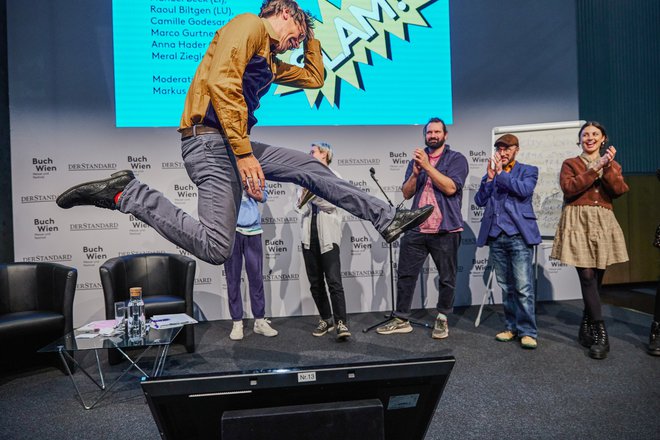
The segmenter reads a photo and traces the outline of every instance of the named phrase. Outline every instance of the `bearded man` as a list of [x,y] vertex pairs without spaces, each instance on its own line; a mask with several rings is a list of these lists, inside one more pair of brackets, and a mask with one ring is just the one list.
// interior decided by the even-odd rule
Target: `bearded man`
[[469,169],[468,162],[464,155],[451,149],[446,143],[447,135],[446,125],[440,118],[431,118],[423,130],[426,149],[416,148],[413,154],[413,158],[408,165],[402,190],[405,199],[413,198],[412,210],[420,206],[430,205],[434,207],[432,214],[419,226],[406,232],[401,241],[399,250],[396,317],[383,326],[377,329],[377,333],[386,335],[391,334],[412,332],[409,316],[415,287],[420,270],[429,253],[435,263],[439,277],[439,291],[437,306],[438,313],[432,334],[434,339],[443,339],[448,337],[447,315],[453,311],[457,269],[458,248],[460,244],[463,221],[461,210],[463,188]]

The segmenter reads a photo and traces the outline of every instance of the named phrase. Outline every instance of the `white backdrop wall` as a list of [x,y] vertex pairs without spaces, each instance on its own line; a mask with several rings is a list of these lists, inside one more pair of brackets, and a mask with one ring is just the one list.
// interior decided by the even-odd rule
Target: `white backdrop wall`
[[[114,123],[111,4],[104,0],[41,0],[29,2],[7,2],[14,228],[16,261],[56,261],[79,269],[75,306],[76,325],[103,316],[103,303],[98,268],[108,257],[143,252],[186,252],[173,246],[141,222],[121,213],[86,207],[62,211],[53,203],[58,193],[81,181],[105,177],[116,170],[132,168],[140,179],[159,189],[190,213],[196,214],[196,193],[183,168],[178,137],[174,128],[116,129]],[[453,124],[449,126],[449,144],[466,156],[471,166],[463,197],[465,228],[460,254],[456,306],[481,302],[488,251],[474,247],[482,211],[472,203],[491,148],[491,129],[497,126],[572,120],[578,119],[574,0],[550,2],[467,0],[451,2],[452,67],[454,103]],[[377,178],[395,204],[403,199],[399,190],[407,163],[414,148],[423,145],[422,126],[406,126],[254,128],[252,139],[307,151],[312,141],[323,140],[333,144],[335,155],[333,167],[346,179],[373,195],[381,197],[367,170],[374,166]],[[300,249],[299,218],[294,210],[295,188],[289,184],[270,183],[270,200],[264,207],[264,272],[268,316],[304,315],[317,313],[309,292]],[[345,215],[341,248],[343,280],[349,312],[391,309],[388,248],[371,225]],[[229,318],[223,269],[198,261],[195,296],[199,316],[209,319]],[[549,242],[539,246],[539,300],[579,298],[577,279],[572,268],[548,260]],[[428,261],[419,280],[413,307],[434,307],[437,297],[436,268]],[[425,96],[410,96],[411,107]]]

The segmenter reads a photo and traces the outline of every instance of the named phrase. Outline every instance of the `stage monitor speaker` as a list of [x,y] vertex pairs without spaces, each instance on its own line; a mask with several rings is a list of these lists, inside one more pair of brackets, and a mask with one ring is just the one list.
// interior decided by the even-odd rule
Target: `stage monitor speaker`
[[[223,414],[239,411],[255,410],[244,414],[269,414],[271,409],[283,419],[290,417],[284,414],[295,406],[304,410],[325,408],[328,412],[321,411],[307,415],[312,421],[335,417],[351,418],[354,414],[347,402],[379,401],[381,405],[382,423],[385,440],[423,440],[455,362],[453,356],[373,361],[368,362],[314,366],[297,366],[268,369],[150,378],[140,383],[162,437],[166,439],[235,440],[233,435],[225,436],[221,429]],[[262,438],[272,439],[279,429],[286,429],[295,422],[288,421],[270,430],[266,436],[253,435],[251,440]],[[288,438],[318,438],[315,434]],[[348,437],[335,434],[334,439]],[[367,436],[360,436],[358,440],[366,440]],[[336,407],[336,413],[329,410]]]

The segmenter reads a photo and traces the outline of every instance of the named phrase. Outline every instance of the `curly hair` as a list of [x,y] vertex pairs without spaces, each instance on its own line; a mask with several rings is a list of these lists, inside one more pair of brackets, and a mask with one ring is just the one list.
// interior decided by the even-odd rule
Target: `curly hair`
[[307,35],[308,33],[308,29],[314,29],[314,20],[310,13],[307,11],[302,10],[295,0],[264,0],[262,4],[259,16],[265,18],[274,16],[286,10],[287,10],[296,23],[303,26]]
[[423,135],[426,136],[427,131],[429,123],[441,123],[443,127],[443,132],[448,133],[445,122],[441,119],[437,117],[432,117],[428,121],[423,128]]

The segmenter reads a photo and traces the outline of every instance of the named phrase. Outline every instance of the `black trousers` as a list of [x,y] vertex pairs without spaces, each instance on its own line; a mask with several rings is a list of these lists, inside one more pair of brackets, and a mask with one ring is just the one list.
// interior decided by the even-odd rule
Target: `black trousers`
[[[341,275],[341,268],[339,246],[335,243],[332,250],[325,253],[321,253],[316,222],[316,216],[312,216],[311,225],[310,249],[303,248],[303,256],[312,296],[322,319],[327,320],[334,316],[335,323],[339,321],[347,322],[345,298]],[[326,292],[326,282],[329,293],[330,301]]]
[[404,317],[410,314],[414,291],[420,271],[429,253],[438,270],[439,282],[439,293],[437,305],[437,311],[447,315],[452,312],[456,285],[458,250],[461,240],[461,232],[447,233],[427,234],[412,230],[405,233],[401,241],[399,252],[396,309],[397,315]]

